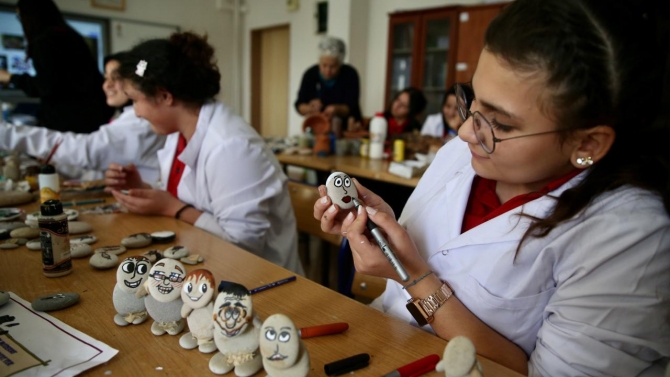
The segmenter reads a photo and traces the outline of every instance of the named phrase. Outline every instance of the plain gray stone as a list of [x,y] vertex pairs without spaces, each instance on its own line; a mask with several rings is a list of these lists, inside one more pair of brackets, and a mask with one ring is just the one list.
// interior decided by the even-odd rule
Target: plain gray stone
[[22,222],[18,221],[12,221],[8,222],[0,222],[0,229],[9,229],[10,231],[19,228],[25,227],[26,224]]
[[152,242],[152,238],[151,234],[147,233],[138,233],[129,236],[121,240],[121,245],[122,245],[128,248],[141,248],[150,245]]
[[44,296],[37,299],[33,301],[31,305],[33,310],[45,312],[49,311],[53,311],[63,309],[71,306],[75,304],[79,301],[79,294],[72,292],[65,292],[61,293],[57,293]]
[[88,223],[80,221],[71,221],[68,223],[69,233],[70,234],[80,234],[89,232],[92,230],[92,226]]
[[26,247],[31,250],[36,251],[41,250],[41,240],[39,239],[34,239],[36,240],[32,240],[26,243]]
[[40,230],[38,229],[33,228],[29,227],[24,227],[22,228],[18,228],[11,231],[10,236],[13,238],[17,238],[34,239],[39,237],[40,235]]
[[15,243],[2,243],[4,244],[0,244],[0,249],[4,249],[5,250],[10,249],[14,249],[19,247],[19,245]]

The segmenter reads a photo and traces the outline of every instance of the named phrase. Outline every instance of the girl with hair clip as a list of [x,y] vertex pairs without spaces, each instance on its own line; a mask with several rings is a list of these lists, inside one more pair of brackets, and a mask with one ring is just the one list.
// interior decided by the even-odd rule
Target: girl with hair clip
[[125,53],[118,53],[105,57],[105,80],[102,86],[109,107],[121,111],[118,117],[101,126],[98,130],[88,134],[57,131],[41,127],[23,126],[0,123],[0,149],[19,151],[34,156],[46,156],[56,144],[61,143],[52,158],[59,173],[69,179],[91,180],[104,178],[105,171],[110,163],[119,162],[125,165],[132,163],[147,181],[155,183],[158,179],[158,162],[156,154],[165,142],[165,137],[154,133],[149,122],[136,116],[131,102],[121,86],[117,71]]
[[[421,129],[421,134],[441,138],[448,141],[458,136],[458,130],[463,123],[463,120],[458,112],[457,105],[456,89],[458,84],[448,89],[443,98],[441,113],[431,115],[427,117]],[[471,103],[474,95],[469,85],[459,85],[466,97],[466,103]]]
[[395,95],[384,115],[388,123],[388,132],[386,137],[403,133],[421,129],[421,125],[419,122],[418,117],[424,110],[427,104],[427,101],[421,90],[412,87],[408,87]]
[[89,133],[98,129],[99,125],[108,122],[114,111],[106,105],[104,92],[100,89],[103,82],[97,63],[83,37],[67,24],[55,3],[51,0],[20,0],[16,3],[17,11],[27,41],[26,56],[32,60],[36,75],[22,74],[11,74],[5,70],[0,70],[0,84],[11,84],[31,97],[38,97],[41,101],[38,115],[39,125],[55,130],[82,133]]
[[[169,39],[153,39],[139,44],[130,51],[128,59],[124,59],[119,70],[124,90],[132,101],[137,116],[148,120],[157,134],[168,135],[164,148],[158,152],[161,179],[158,190],[142,181],[142,175],[132,166],[111,163],[106,173],[107,184],[117,201],[134,213],[174,217],[218,236],[272,262],[300,274],[304,273],[297,252],[297,236],[295,219],[288,191],[288,181],[275,157],[258,134],[225,105],[212,99],[220,90],[220,76],[215,60],[214,51],[205,38],[189,32],[174,33]],[[126,195],[118,190],[129,190]]]
[[[338,209],[325,195],[313,207],[324,231],[347,235],[356,267],[362,273],[388,278],[386,290],[373,306],[446,339],[464,335],[472,340],[479,354],[519,372],[533,376],[661,376],[670,356],[670,175],[667,148],[669,128],[668,14],[660,2],[581,0],[517,0],[509,4],[489,26],[472,84],[475,96],[470,107],[459,89],[459,112],[465,120],[456,139],[446,144],[423,176],[398,221],[381,197],[358,185],[358,192],[365,205],[355,213]],[[366,231],[366,219],[371,219],[385,232],[393,250],[411,278],[404,284]]]

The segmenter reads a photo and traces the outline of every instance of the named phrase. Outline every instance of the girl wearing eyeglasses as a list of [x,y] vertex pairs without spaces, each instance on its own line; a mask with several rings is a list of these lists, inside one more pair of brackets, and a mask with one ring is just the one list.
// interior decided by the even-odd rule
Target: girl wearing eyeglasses
[[[480,355],[530,376],[660,375],[670,356],[670,179],[667,146],[669,128],[668,15],[659,2],[579,0],[518,0],[509,4],[489,27],[472,84],[475,96],[470,105],[460,97],[458,110],[465,121],[457,138],[442,148],[410,198],[399,220],[379,195],[357,184],[359,195],[366,205],[356,213],[342,211],[325,197],[316,202],[314,213],[325,231],[344,234],[349,240],[356,268],[362,273],[389,278],[385,293],[372,305],[411,324],[428,323],[424,328],[447,340],[460,335],[471,339]],[[366,231],[366,219],[371,219],[386,233],[388,241],[411,278],[403,282]]]

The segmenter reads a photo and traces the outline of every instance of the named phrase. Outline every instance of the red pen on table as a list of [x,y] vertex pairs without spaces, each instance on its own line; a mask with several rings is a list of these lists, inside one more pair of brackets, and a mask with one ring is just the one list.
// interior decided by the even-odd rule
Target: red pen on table
[[348,323],[339,322],[341,323],[336,323],[321,325],[312,326],[300,328],[299,332],[302,339],[341,333],[347,330],[349,327]]
[[435,370],[435,367],[440,360],[440,356],[436,354],[432,354],[430,355],[403,366],[389,373],[384,375],[383,377],[416,377],[422,375],[431,371]]

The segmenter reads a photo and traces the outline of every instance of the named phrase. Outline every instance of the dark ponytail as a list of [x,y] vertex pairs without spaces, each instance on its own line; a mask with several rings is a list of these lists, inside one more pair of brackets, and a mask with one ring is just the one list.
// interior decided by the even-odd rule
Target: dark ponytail
[[670,213],[670,162],[668,158],[670,146],[670,117],[668,51],[668,12],[659,3],[616,0],[515,0],[492,22],[487,31],[485,41],[487,50],[507,61],[515,70],[546,73],[551,113],[562,132],[562,141],[570,136],[570,129],[608,125],[616,131],[616,140],[606,156],[588,169],[586,177],[576,186],[563,192],[557,199],[556,206],[547,218],[535,218],[518,247],[529,237],[544,237],[561,223],[578,215],[599,195],[626,185],[642,188],[658,194],[662,198],[666,212]]
[[[171,93],[173,97],[188,104],[201,105],[210,100],[220,92],[220,74],[217,67],[213,47],[207,43],[207,37],[188,32],[175,33],[168,39],[155,39],[146,41],[136,45],[122,61],[119,70],[120,77],[131,80],[140,91],[149,97],[155,96],[160,88]],[[146,61],[146,67],[143,71],[141,76],[136,73],[137,66],[140,61]]]

